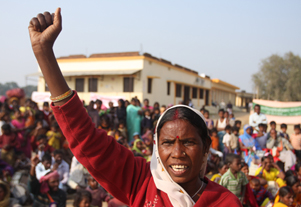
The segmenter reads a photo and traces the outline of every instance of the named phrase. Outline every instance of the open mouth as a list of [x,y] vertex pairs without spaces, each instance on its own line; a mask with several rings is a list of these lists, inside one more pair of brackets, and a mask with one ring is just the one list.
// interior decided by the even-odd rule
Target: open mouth
[[170,165],[170,167],[174,172],[179,173],[184,173],[188,168],[188,166],[184,165]]

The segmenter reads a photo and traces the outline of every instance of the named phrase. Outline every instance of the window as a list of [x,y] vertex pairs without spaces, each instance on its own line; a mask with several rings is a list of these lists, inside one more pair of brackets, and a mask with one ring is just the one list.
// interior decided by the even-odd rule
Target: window
[[200,99],[204,99],[204,93],[203,89],[200,89],[199,99],[200,97]]
[[197,98],[197,88],[193,87],[192,90],[192,98],[195,99]]
[[96,78],[89,78],[89,92],[97,92],[97,85],[98,79]]
[[47,83],[45,83],[45,91],[49,91],[49,89]]
[[78,92],[84,92],[84,78],[76,78],[75,85],[75,90]]
[[180,84],[176,84],[176,97],[181,97],[182,95],[182,85]]
[[150,95],[152,91],[152,78],[148,78],[147,86],[147,88],[148,86],[147,91]]
[[127,92],[133,92],[134,90],[133,91],[134,87],[134,78],[132,77],[124,77],[124,90],[122,91]]
[[170,95],[170,82],[167,82],[167,95]]

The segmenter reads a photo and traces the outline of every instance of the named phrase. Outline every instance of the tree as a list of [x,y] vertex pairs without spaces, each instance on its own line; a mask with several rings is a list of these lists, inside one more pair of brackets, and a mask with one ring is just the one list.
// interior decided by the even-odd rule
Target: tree
[[253,74],[252,79],[254,85],[258,93],[260,99],[274,100],[285,101],[301,101],[301,58],[297,55],[295,55],[291,52],[284,54],[284,57],[274,54],[267,58],[262,61],[261,66],[259,72]]

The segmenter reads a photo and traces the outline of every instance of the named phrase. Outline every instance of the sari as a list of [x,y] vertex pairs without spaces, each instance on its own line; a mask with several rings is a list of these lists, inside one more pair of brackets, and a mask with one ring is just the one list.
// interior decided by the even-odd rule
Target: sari
[[136,132],[140,134],[141,134],[141,124],[140,126],[141,121],[141,117],[138,113],[141,109],[140,107],[136,106],[135,106],[131,104],[126,109],[127,114],[126,118],[126,122],[128,133],[128,137],[129,143],[133,141],[133,134]]

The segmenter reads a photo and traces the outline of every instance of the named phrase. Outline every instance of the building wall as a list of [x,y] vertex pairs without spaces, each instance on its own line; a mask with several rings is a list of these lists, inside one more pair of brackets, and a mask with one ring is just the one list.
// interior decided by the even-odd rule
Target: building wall
[[212,94],[212,101],[219,104],[222,100],[226,103],[230,102],[229,101],[234,105],[236,104],[236,93],[235,91],[236,89],[225,85],[221,83],[218,83],[212,82],[212,86],[211,90]]
[[[145,59],[144,64],[144,68],[141,73],[142,80],[143,84],[143,99],[147,98],[150,100],[150,104],[153,105],[157,100],[161,105],[163,104],[167,105],[172,104],[177,104],[184,99],[184,85],[190,86],[190,97],[192,97],[192,87],[203,88],[205,94],[205,89],[210,90],[211,86],[211,81],[208,79],[204,79],[195,74],[182,70],[176,69],[167,65],[160,64],[155,61]],[[205,104],[204,99],[199,99],[199,91],[197,94],[197,98],[191,100],[196,108],[199,108]],[[182,85],[182,97],[176,97],[175,90],[175,83],[178,83]],[[152,93],[148,94],[147,88],[148,78],[152,78]],[[167,94],[167,82],[170,82],[170,95]],[[197,83],[196,79],[203,79]]]

